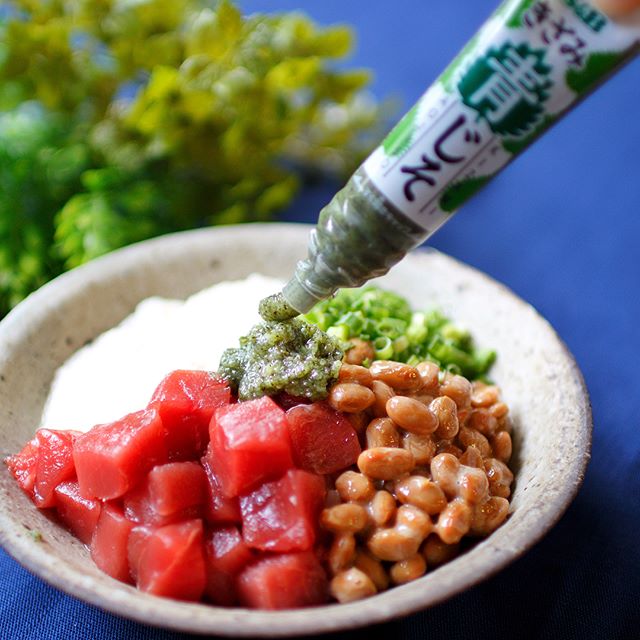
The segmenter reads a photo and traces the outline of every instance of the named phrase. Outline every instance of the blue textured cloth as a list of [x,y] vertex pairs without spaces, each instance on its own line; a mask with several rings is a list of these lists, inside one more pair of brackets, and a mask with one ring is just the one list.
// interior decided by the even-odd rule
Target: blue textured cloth
[[[591,394],[595,424],[592,459],[582,489],[562,520],[535,548],[497,576],[439,606],[379,629],[388,638],[509,639],[631,640],[640,636],[640,389],[636,368],[640,353],[640,295],[640,60],[634,61],[516,161],[434,237],[431,244],[502,281],[539,310],[551,322],[577,359]],[[244,0],[240,5],[248,11],[304,9],[322,23],[342,21],[356,25],[360,42],[353,63],[375,69],[377,96],[397,95],[407,107],[414,102],[494,7],[490,0],[400,0],[393,2],[354,0]],[[0,639],[5,640],[81,640],[109,638],[161,640],[188,637],[147,627],[109,615],[58,592],[27,573],[5,554],[0,551]],[[310,222],[338,185],[322,184],[308,187],[283,219]],[[343,635],[351,638],[370,637],[372,629]]]

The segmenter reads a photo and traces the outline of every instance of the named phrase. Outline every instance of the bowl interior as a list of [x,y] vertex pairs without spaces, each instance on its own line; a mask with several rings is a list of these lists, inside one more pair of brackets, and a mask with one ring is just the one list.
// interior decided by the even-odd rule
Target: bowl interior
[[[492,372],[514,417],[515,484],[509,519],[502,527],[463,556],[413,582],[357,603],[283,612],[260,612],[183,603],[149,596],[104,575],[93,565],[84,546],[33,507],[4,469],[0,469],[0,543],[24,566],[50,583],[82,599],[114,612],[146,623],[199,633],[272,636],[317,633],[375,623],[431,606],[491,575],[523,553],[556,522],[578,490],[588,458],[591,428],[590,408],[582,377],[568,351],[545,320],[509,290],[475,270],[441,254],[431,251],[409,255],[379,283],[406,296],[415,308],[437,307],[471,330],[479,345],[498,349],[498,360]],[[254,272],[285,279],[290,276],[296,261],[305,255],[308,226],[270,224],[223,228],[171,235],[121,250],[56,279],[28,298],[0,324],[0,452],[17,452],[36,429],[54,372],[74,351],[127,316],[141,299],[153,295],[183,298],[215,282],[242,278]]]

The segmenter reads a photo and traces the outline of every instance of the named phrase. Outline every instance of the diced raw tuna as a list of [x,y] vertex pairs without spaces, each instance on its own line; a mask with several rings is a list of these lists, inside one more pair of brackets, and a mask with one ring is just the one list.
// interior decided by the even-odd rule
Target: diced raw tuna
[[209,463],[219,479],[223,491],[227,496],[232,497],[248,490],[265,480],[277,477],[293,466],[289,433],[284,412],[269,396],[258,399],[239,403],[217,409],[210,425],[211,446],[208,452]]
[[318,529],[318,515],[323,505],[326,493],[324,478],[299,469],[291,469],[282,478],[264,484],[252,492],[240,497],[243,537],[247,545],[254,548],[267,551],[285,552],[310,549],[316,540]]
[[33,493],[36,477],[36,468],[39,445],[39,440],[35,437],[25,445],[21,451],[6,458],[5,462],[9,470],[23,491],[25,491],[33,500]]
[[74,444],[73,453],[80,490],[84,496],[108,500],[120,497],[142,480],[152,467],[167,461],[166,435],[159,415],[156,409],[147,409],[126,415],[123,419],[112,423],[99,425],[77,438]]
[[230,403],[232,398],[228,383],[214,374],[206,371],[176,370],[166,376],[156,389],[148,406],[157,409],[167,434],[167,439],[169,459],[194,459],[202,456],[209,441],[209,424],[215,410]]
[[47,508],[55,505],[54,489],[58,484],[75,476],[75,471],[72,453],[72,445],[79,432],[73,431],[58,431],[46,429],[40,429],[32,440],[27,443],[19,453],[8,457],[5,461],[10,471],[20,486],[32,499],[39,508]]
[[240,572],[256,555],[248,548],[236,526],[225,526],[209,532],[205,541],[205,554],[207,573],[207,582],[205,593],[209,601],[215,604],[223,606],[231,606],[237,603],[237,595],[235,589],[235,579]]
[[55,501],[59,518],[76,537],[85,544],[89,545],[97,525],[102,506],[100,501],[83,497],[80,493],[78,482],[72,481],[67,481],[59,484],[55,489]]
[[203,526],[201,520],[190,520],[181,523],[168,525],[157,529],[147,538],[139,558],[137,584],[141,590],[156,595],[185,600],[197,601],[202,597],[206,583],[203,537]]
[[106,503],[103,507],[94,533],[91,542],[91,557],[100,569],[115,579],[125,582],[130,582],[130,575],[128,561],[128,538],[134,524],[125,518],[123,511],[118,505]]
[[328,599],[328,582],[326,574],[317,557],[312,551],[283,554],[265,558],[245,568],[238,578],[236,585],[241,604],[247,607],[276,610],[324,604]]
[[291,438],[294,461],[297,467],[320,474],[331,474],[355,464],[361,451],[358,436],[347,418],[324,403],[318,402],[308,405],[298,405],[288,410],[286,414]]
[[140,557],[147,541],[156,528],[148,525],[138,525],[133,527],[129,535],[127,549],[127,556],[130,574],[132,579],[137,583]]
[[207,496],[207,477],[202,467],[197,462],[174,462],[154,467],[140,484],[124,496],[125,516],[134,522],[161,526],[182,520],[195,518],[201,515]]
[[75,469],[72,452],[74,440],[81,434],[75,431],[57,431],[46,429],[41,429],[35,434],[39,444],[36,468],[36,478],[34,488],[34,503],[40,508],[47,508],[55,505],[55,489],[58,484],[75,477]]
[[222,491],[218,477],[214,472],[209,461],[211,453],[202,458],[201,463],[207,477],[207,499],[205,504],[204,515],[205,519],[208,523],[215,524],[232,522],[237,523],[241,522],[241,516],[238,497],[227,497]]

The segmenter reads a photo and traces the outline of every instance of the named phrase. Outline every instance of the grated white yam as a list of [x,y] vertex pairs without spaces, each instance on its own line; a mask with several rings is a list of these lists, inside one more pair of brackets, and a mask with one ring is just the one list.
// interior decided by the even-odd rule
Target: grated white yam
[[140,302],[135,311],[117,326],[101,335],[88,345],[77,351],[56,373],[43,414],[41,426],[57,429],[74,429],[85,431],[98,424],[112,421],[146,406],[156,386],[166,374],[176,369],[193,369],[216,370],[222,353],[226,348],[237,346],[239,337],[247,333],[252,326],[259,321],[258,304],[261,299],[280,290],[283,282],[254,273],[243,281],[222,282],[195,294],[185,301],[152,297]]

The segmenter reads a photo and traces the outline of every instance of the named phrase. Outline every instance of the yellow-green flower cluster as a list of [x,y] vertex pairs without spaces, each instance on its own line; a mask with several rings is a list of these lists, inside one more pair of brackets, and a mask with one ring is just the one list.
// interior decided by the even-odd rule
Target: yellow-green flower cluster
[[[0,118],[21,112],[27,148],[36,149],[28,140],[46,137],[56,149],[80,149],[81,161],[73,162],[66,175],[38,181],[26,198],[24,176],[11,168],[22,162],[23,173],[38,171],[48,176],[54,158],[13,148],[11,157],[0,158],[0,175],[12,188],[0,190],[0,213],[12,212],[0,230],[0,264],[15,271],[31,245],[16,229],[25,225],[28,210],[37,210],[37,235],[45,253],[35,276],[18,291],[0,275],[0,312],[40,281],[114,248],[160,233],[202,225],[265,219],[292,200],[303,172],[313,170],[351,171],[378,138],[379,108],[361,92],[370,80],[366,71],[335,69],[335,62],[350,52],[352,31],[344,26],[321,28],[301,13],[244,16],[231,1],[99,0],[12,0],[0,19]],[[0,122],[0,149],[9,134]]]

